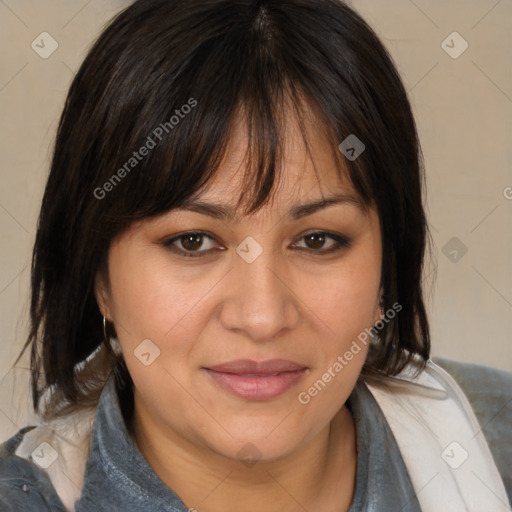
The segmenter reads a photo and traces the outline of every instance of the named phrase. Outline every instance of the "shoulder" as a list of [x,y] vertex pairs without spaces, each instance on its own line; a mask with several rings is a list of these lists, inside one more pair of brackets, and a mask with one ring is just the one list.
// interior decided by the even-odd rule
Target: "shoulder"
[[[25,427],[0,445],[0,479],[4,486],[0,488],[0,510],[11,511],[40,510],[64,511],[72,508],[81,493],[84,481],[86,465],[89,456],[90,442],[97,407],[79,409],[67,415],[58,416],[48,421],[42,421],[34,426]],[[25,494],[21,495],[22,502],[29,502],[28,508],[22,508],[20,504],[11,509],[5,503],[15,502],[12,493],[17,496],[21,490]],[[27,493],[28,488],[31,492]]]
[[450,374],[460,387],[469,401],[478,420],[501,475],[510,499],[512,500],[512,372],[505,371],[475,363],[464,363],[441,358],[435,358],[432,360]]
[[433,361],[447,371],[462,389],[470,402],[482,426],[498,431],[502,430],[512,433],[511,427],[512,417],[512,372],[498,369],[479,364],[458,362],[442,358],[434,358]]
[[14,454],[23,440],[26,433],[37,427],[29,426],[20,430],[10,438],[0,444],[0,510],[7,512],[31,512],[36,510],[43,512],[47,511],[58,512],[66,510],[53,487],[49,478],[45,472],[33,462]]

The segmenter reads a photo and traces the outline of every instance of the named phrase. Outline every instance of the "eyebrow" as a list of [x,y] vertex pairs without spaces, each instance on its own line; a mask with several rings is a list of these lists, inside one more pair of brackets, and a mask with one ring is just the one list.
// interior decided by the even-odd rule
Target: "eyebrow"
[[[350,204],[356,206],[365,214],[366,208],[362,200],[355,196],[348,194],[339,194],[329,197],[320,199],[310,202],[295,205],[287,212],[286,216],[292,220],[298,220],[330,206],[341,204]],[[237,217],[234,209],[228,206],[217,203],[206,202],[199,199],[188,199],[177,209],[191,211],[226,221],[233,220]]]

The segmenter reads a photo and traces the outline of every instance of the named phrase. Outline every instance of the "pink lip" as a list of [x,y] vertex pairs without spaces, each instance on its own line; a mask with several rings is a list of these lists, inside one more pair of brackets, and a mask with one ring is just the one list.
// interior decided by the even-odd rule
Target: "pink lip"
[[274,398],[282,394],[295,385],[307,371],[307,367],[293,362],[281,359],[268,360],[270,361],[258,362],[251,360],[238,360],[209,367],[203,368],[215,381],[221,388],[239,397],[250,400],[266,400]]

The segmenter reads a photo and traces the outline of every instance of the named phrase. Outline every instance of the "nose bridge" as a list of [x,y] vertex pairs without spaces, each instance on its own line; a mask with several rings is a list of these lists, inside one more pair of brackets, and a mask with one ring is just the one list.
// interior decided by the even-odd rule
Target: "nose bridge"
[[230,275],[231,281],[222,307],[221,320],[225,328],[244,331],[246,335],[255,340],[266,340],[277,336],[279,332],[285,328],[294,328],[300,320],[298,302],[291,290],[286,284],[287,275],[286,266],[282,265],[272,252],[268,250],[263,252],[253,261],[249,263],[244,259],[243,254],[235,257],[234,268]]
[[262,254],[256,261],[249,264],[241,261],[237,262],[242,285],[241,289],[244,299],[250,299],[250,303],[257,304],[262,303],[262,306],[269,305],[268,301],[278,301],[282,299],[283,291],[281,289],[282,283],[278,278],[280,270],[276,264],[276,259],[269,252],[265,255]]

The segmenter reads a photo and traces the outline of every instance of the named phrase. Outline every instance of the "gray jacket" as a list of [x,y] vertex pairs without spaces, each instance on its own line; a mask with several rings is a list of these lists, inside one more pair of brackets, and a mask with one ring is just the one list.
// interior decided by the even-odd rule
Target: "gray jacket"
[[[133,443],[126,428],[115,389],[114,380],[110,378],[101,397],[96,414],[82,492],[75,506],[76,512],[94,512],[123,510],[123,512],[186,512],[190,509],[157,476]],[[356,485],[353,501],[349,512],[421,512],[420,507],[399,449],[383,414],[364,382],[360,378],[347,403],[355,419],[358,450]],[[499,470],[510,500],[512,503],[512,374],[483,366],[436,359],[437,363],[450,373],[465,393],[475,412]],[[33,426],[24,428],[0,445],[0,512],[66,511],[46,472],[33,461],[19,457],[15,453],[24,436]]]

